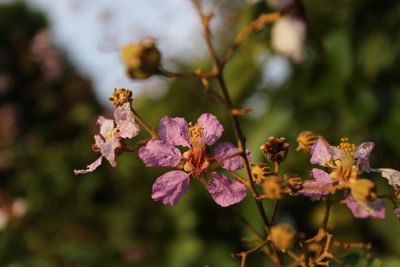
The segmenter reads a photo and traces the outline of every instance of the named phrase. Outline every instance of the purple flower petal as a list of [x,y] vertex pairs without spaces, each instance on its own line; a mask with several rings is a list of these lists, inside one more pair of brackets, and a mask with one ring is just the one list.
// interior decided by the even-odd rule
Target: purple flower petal
[[234,181],[223,175],[216,172],[213,172],[210,180],[208,184],[208,190],[211,196],[218,205],[225,207],[241,202],[245,198],[246,194],[246,186],[240,182]]
[[400,188],[400,171],[399,171],[392,169],[386,168],[382,168],[378,170],[381,171],[381,176],[387,179],[388,179],[388,183],[395,189]]
[[97,119],[97,124],[100,125],[100,132],[101,136],[105,139],[107,139],[107,134],[111,131],[113,130],[114,126],[114,121],[110,119],[107,119],[102,116],[99,116],[98,121]]
[[115,150],[117,147],[119,143],[118,136],[116,135],[114,135],[111,139],[104,143],[98,145],[100,149],[101,154],[108,160],[112,167],[116,167],[115,156]]
[[198,118],[197,123],[202,125],[204,129],[204,140],[207,145],[211,145],[215,143],[221,136],[224,129],[222,125],[217,118],[217,117],[212,114],[208,113],[204,113]]
[[132,111],[131,110],[130,105],[129,103],[125,103],[124,105],[116,108],[114,112],[114,117],[117,127],[119,131],[119,135],[123,138],[131,138],[135,136],[139,133],[139,125],[135,123],[134,119],[134,115]]
[[100,156],[98,159],[89,165],[87,165],[87,169],[79,170],[74,169],[74,173],[75,175],[79,174],[83,174],[94,171],[96,168],[100,166],[102,162],[102,158],[104,157]]
[[177,117],[173,118],[166,116],[160,120],[159,132],[158,130],[160,139],[165,141],[172,145],[177,146],[179,145],[184,146],[189,146],[188,135],[188,124],[184,118]]
[[326,163],[332,160],[335,160],[341,158],[344,154],[344,153],[341,149],[331,146],[327,145],[323,139],[319,138],[316,143],[315,143],[311,149],[311,152],[312,156],[310,162],[313,164],[318,164],[322,166],[326,166]]
[[[240,156],[232,156],[236,154],[237,154],[239,150],[236,146],[231,143],[227,142],[223,142],[225,143],[220,143],[215,149],[214,153],[214,157],[219,161],[221,162],[221,166],[226,169],[231,171],[235,171],[239,169],[243,168],[243,164],[242,159]],[[252,159],[251,158],[251,154],[250,150],[246,150],[246,152],[248,160]]]
[[316,179],[312,181],[306,181],[303,185],[303,189],[299,191],[299,193],[309,197],[313,201],[320,200],[322,196],[327,195],[330,193],[327,189],[332,186],[332,181],[330,175],[324,171],[316,168],[315,168],[311,170],[310,175]]
[[378,218],[382,219],[385,218],[385,208],[383,200],[379,199],[372,201],[369,202],[368,205],[362,204],[356,201],[349,193],[345,193],[346,204],[350,210],[351,210],[354,217],[359,218],[365,218],[369,217],[374,218]]
[[146,145],[140,148],[139,152],[139,156],[143,161],[147,167],[173,167],[177,166],[180,161],[182,157],[180,152],[177,148],[170,144],[162,140],[149,140]]
[[188,189],[190,180],[188,174],[182,171],[170,171],[157,178],[152,187],[152,199],[156,201],[161,201],[163,204],[172,206],[177,204],[177,203],[183,195]]
[[374,147],[374,143],[372,142],[365,142],[356,147],[355,152],[354,158],[355,158],[359,166],[361,172],[370,172],[371,170],[371,168],[369,162],[369,156]]

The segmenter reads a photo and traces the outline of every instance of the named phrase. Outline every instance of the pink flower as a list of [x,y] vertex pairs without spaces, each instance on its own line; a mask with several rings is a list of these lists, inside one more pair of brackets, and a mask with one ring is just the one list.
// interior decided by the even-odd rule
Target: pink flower
[[116,127],[114,127],[114,121],[110,119],[107,119],[101,116],[98,118],[97,123],[100,127],[100,135],[94,135],[95,143],[93,146],[94,151],[101,153],[101,156],[95,161],[89,165],[87,165],[87,168],[82,170],[74,170],[74,174],[82,174],[94,171],[97,167],[101,165],[103,157],[106,158],[113,168],[116,166],[115,157],[115,151],[120,145],[120,138],[131,138],[135,136],[139,133],[139,126],[135,123],[133,113],[130,108],[130,103],[126,103],[121,106],[116,108],[114,112],[114,116]]
[[[205,173],[210,172],[210,165],[211,161],[217,161],[222,168],[233,171],[243,168],[243,164],[240,156],[236,155],[238,152],[238,148],[232,144],[227,142],[219,144],[215,149],[213,158],[209,154],[208,147],[214,144],[221,136],[223,131],[223,127],[215,116],[208,113],[203,113],[198,119],[195,125],[188,124],[184,118],[177,117],[173,118],[167,116],[161,119],[159,130],[159,140],[152,140],[139,150],[139,156],[143,161],[147,167],[176,167],[181,166],[180,170],[175,170],[168,172],[157,178],[152,189],[152,198],[156,201],[160,201],[164,204],[171,205],[176,205],[188,188],[190,180],[190,176],[197,177]],[[233,205],[243,200],[246,194],[246,187],[240,182],[231,180],[224,175],[216,172],[211,172],[211,178],[208,183],[208,190],[215,202],[222,207]],[[178,148],[180,146],[188,149],[182,154]]]
[[[339,146],[344,149],[328,145],[323,139],[318,139],[311,149],[311,158],[310,163],[316,164],[333,169],[330,174],[322,170],[314,168],[311,172],[311,176],[316,179],[304,182],[303,188],[299,193],[309,197],[312,201],[319,200],[322,196],[330,194],[330,189],[335,189],[335,183],[339,183],[338,189],[345,189],[344,194],[347,205],[355,217],[360,218],[385,218],[385,209],[383,201],[379,199],[362,202],[356,200],[351,194],[350,188],[357,186],[358,177],[359,173],[368,172],[372,170],[369,164],[369,156],[375,144],[371,142],[365,142],[357,146],[348,143],[345,137],[345,142]],[[396,183],[396,172],[389,171],[384,173],[382,168],[383,177],[388,178],[389,182]]]

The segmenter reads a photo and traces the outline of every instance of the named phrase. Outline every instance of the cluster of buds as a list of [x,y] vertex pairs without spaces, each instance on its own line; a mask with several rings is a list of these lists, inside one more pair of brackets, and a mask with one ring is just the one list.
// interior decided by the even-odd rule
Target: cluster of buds
[[153,75],[158,73],[161,59],[161,55],[155,44],[154,39],[150,38],[145,38],[142,42],[138,43],[130,43],[121,47],[120,52],[121,58],[126,68],[127,75],[132,79],[146,79]]
[[266,143],[261,146],[260,149],[268,161],[268,162],[281,164],[279,163],[283,162],[286,158],[289,150],[289,143],[286,143],[286,139],[283,137],[275,138],[277,137],[269,137],[269,138]]

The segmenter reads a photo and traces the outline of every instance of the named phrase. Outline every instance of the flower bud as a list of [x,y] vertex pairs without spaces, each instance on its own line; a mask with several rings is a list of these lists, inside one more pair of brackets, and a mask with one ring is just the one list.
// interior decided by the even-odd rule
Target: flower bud
[[269,137],[269,138],[266,143],[261,146],[260,148],[262,152],[268,161],[274,163],[279,163],[283,162],[286,158],[288,153],[289,147],[289,143],[285,143],[286,139],[283,137],[277,138],[273,137]]
[[262,184],[264,192],[264,195],[268,198],[275,200],[277,200],[281,198],[282,190],[282,182],[279,178],[279,177],[274,175],[267,178],[266,178]]
[[303,131],[298,135],[297,140],[298,144],[297,151],[302,150],[306,152],[309,152],[314,144],[318,139],[318,136],[313,133],[314,132],[308,131]]
[[284,179],[286,182],[286,188],[288,192],[290,195],[294,195],[298,193],[303,187],[303,179],[299,176],[295,174],[286,174],[285,176],[284,174]]
[[259,164],[251,164],[251,171],[252,177],[255,183],[257,184],[261,184],[266,180],[268,176],[274,175],[274,174],[266,164],[262,163],[257,163]]
[[161,58],[161,54],[155,45],[154,39],[148,38],[139,43],[130,43],[120,48],[120,54],[123,62],[126,68],[127,74],[130,78],[135,79],[146,79],[158,72],[160,62]]
[[296,233],[296,232],[293,228],[286,224],[281,224],[271,227],[270,236],[269,238],[271,241],[275,246],[277,248],[283,252],[287,251],[292,246]]
[[121,106],[126,103],[131,103],[132,101],[132,91],[122,88],[115,88],[113,92],[111,98],[110,96],[109,100],[112,101],[115,107]]

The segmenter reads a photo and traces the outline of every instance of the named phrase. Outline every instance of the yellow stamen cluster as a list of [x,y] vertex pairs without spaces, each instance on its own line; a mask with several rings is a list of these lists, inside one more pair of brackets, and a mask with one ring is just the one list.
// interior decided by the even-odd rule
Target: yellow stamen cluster
[[132,102],[132,91],[122,88],[115,88],[113,92],[111,97],[108,99],[113,102],[113,103],[116,107],[121,106],[126,103],[128,103]]
[[109,131],[106,135],[105,140],[107,142],[111,140],[114,136],[118,130],[117,128],[113,128],[113,129]]
[[356,147],[355,144],[353,144],[349,143],[349,139],[347,138],[341,138],[341,142],[338,146],[338,148],[346,152],[348,155],[353,156],[354,156],[355,148]]
[[309,152],[314,143],[317,141],[318,137],[317,135],[310,131],[303,131],[298,135],[297,140],[298,144],[297,151],[302,150],[306,152]]
[[204,127],[202,125],[198,124],[193,125],[189,124],[189,127],[190,139],[192,143],[198,142],[202,140],[203,138],[204,131]]
[[358,178],[357,177],[359,172],[358,168],[355,163],[353,157],[352,157],[348,155],[339,160],[335,161],[336,168],[334,170],[331,174],[331,177],[339,181],[340,182],[344,182],[353,181]]

